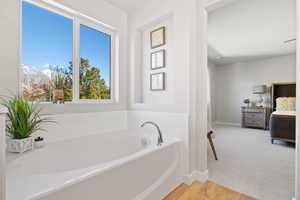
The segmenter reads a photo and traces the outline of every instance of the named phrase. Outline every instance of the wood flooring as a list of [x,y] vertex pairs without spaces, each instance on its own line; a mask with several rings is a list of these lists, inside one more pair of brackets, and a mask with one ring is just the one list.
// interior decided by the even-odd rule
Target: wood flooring
[[166,197],[162,200],[255,200],[255,199],[234,191],[226,188],[224,187],[208,181],[208,182],[201,183],[203,182],[195,182],[190,186],[183,184],[179,186],[172,192]]

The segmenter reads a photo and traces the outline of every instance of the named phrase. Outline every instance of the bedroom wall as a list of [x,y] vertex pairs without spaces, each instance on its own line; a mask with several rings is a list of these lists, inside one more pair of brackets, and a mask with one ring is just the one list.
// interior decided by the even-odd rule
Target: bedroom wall
[[[241,125],[241,114],[240,107],[243,106],[243,101],[246,97],[252,100],[257,100],[257,95],[252,94],[252,87],[255,85],[265,84],[269,86],[275,82],[292,82],[296,81],[296,54],[291,54],[293,55],[281,56],[265,59],[246,62],[223,65],[219,65],[215,68],[216,72],[215,80],[216,84],[216,106],[215,108],[216,116],[215,123],[224,124]],[[213,80],[215,76],[211,76]]]
[[213,62],[209,61],[208,62],[208,66],[209,84],[209,94],[208,98],[209,106],[208,104],[209,108],[208,113],[209,113],[208,120],[212,123],[216,121],[216,101],[217,87],[216,80],[217,78],[216,69],[217,71],[216,67],[217,67]]

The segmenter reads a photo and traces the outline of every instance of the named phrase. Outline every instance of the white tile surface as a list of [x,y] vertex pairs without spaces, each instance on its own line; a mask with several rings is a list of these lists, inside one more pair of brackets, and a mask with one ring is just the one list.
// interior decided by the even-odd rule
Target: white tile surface
[[215,129],[215,135],[214,142],[218,153],[219,161],[215,161],[212,153],[209,148],[208,153],[209,179],[224,186],[257,198],[261,200],[288,200],[292,199],[294,195],[295,175],[295,149],[292,145],[287,146],[277,141],[273,146],[270,141],[270,136],[268,131],[266,131],[255,129],[246,129],[237,127],[225,126],[217,126]]
[[49,117],[57,122],[55,123],[47,124],[45,127],[46,132],[38,132],[34,135],[40,135],[43,137],[45,137],[46,143],[61,141],[76,138],[93,134],[108,132],[123,130],[127,130],[127,111],[115,111],[111,112],[105,112],[83,113],[64,114],[50,115]]

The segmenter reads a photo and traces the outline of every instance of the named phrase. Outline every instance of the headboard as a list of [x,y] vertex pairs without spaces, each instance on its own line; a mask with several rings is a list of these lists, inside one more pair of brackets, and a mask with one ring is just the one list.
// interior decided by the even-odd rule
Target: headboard
[[272,108],[274,112],[276,109],[276,99],[279,97],[296,97],[296,83],[294,82],[290,82],[292,83],[273,83],[272,86]]

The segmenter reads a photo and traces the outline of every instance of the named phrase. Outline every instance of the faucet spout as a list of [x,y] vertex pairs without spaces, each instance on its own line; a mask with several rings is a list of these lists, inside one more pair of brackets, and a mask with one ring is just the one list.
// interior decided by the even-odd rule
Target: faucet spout
[[140,126],[143,127],[148,124],[153,125],[155,127],[156,127],[158,134],[158,140],[157,145],[159,146],[164,142],[163,138],[162,133],[159,126],[155,123],[150,121],[147,121],[145,122]]

